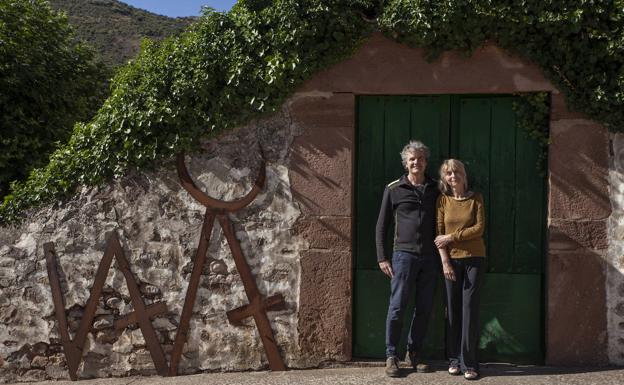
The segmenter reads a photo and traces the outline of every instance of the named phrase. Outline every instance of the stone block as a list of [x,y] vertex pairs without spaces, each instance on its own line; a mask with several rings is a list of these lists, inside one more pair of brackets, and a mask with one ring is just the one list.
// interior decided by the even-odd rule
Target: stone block
[[27,371],[20,376],[20,380],[24,382],[40,382],[45,380],[46,378],[46,374],[45,370],[37,369],[33,369]]
[[606,307],[605,278],[605,262],[600,254],[584,251],[549,254],[548,267],[546,351],[546,364],[551,365],[575,366],[584,365],[596,365],[600,366],[608,364],[607,349],[607,330]]
[[544,76],[539,67],[492,44],[486,44],[478,48],[470,57],[459,51],[445,52],[433,61],[428,61],[426,49],[413,48],[390,39],[379,33],[373,33],[351,57],[326,70],[319,73],[303,85],[300,91],[341,92],[352,92],[356,94],[392,94],[396,95],[415,94],[486,93],[506,93],[555,90],[553,86]]
[[608,248],[607,235],[607,227],[606,220],[587,221],[563,220],[553,219],[549,226],[549,241],[548,245],[550,252],[567,251],[573,251],[579,249],[584,249],[605,250]]
[[553,90],[551,94],[551,108],[550,119],[551,121],[563,119],[585,119],[588,117],[581,112],[577,111],[571,111],[569,110],[566,102],[566,98],[564,94],[557,90]]
[[95,341],[99,344],[112,344],[116,342],[118,338],[120,333],[116,331],[113,329],[106,329],[108,330],[101,331],[96,334],[96,336]]
[[291,116],[293,120],[298,126],[302,127],[308,132],[314,132],[314,129],[319,128],[352,127],[355,123],[355,96],[351,93],[338,93],[340,94],[328,93],[321,94],[299,93],[295,94],[290,105]]
[[353,132],[352,128],[333,128],[315,129],[316,133],[311,136],[307,134],[297,137],[294,141],[292,148],[290,174],[293,197],[299,203],[302,213],[312,215],[341,216],[351,216],[352,173]]
[[308,243],[311,249],[330,249],[336,251],[351,251],[351,227],[352,217],[311,216],[302,217],[295,223],[294,232],[305,239]]
[[608,152],[609,140],[607,130],[600,125],[591,121],[582,119],[568,119],[551,122],[551,143],[549,151],[549,180],[550,186],[549,209],[550,219],[567,219],[596,220],[605,219],[611,214],[611,207],[609,198],[608,161]]
[[31,363],[31,367],[36,368],[46,368],[48,364],[48,358],[44,356],[36,356],[32,359]]
[[53,380],[70,380],[69,374],[68,370],[64,367],[57,364],[55,365],[50,365],[46,366],[45,370],[47,377],[48,377]]
[[350,149],[343,149],[330,156],[321,153],[303,152],[298,153],[299,160],[293,167],[291,171],[292,192],[294,200],[299,204],[303,214],[316,215],[351,216],[351,186],[352,174]]
[[298,327],[299,339],[302,355],[310,359],[314,357],[320,360],[334,360],[345,361],[351,359],[352,276],[351,263],[352,256],[350,252],[337,252],[321,250],[311,250],[302,253],[301,266],[301,276],[299,316]]
[[97,317],[97,318],[93,325],[93,329],[97,331],[113,327],[113,316],[111,315],[104,315],[106,316],[101,316]]

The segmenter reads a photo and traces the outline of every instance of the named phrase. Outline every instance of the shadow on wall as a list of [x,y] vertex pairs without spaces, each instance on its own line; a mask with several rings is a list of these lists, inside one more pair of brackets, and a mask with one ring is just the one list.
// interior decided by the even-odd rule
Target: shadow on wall
[[[607,164],[606,160],[597,162],[595,157],[604,155],[590,155],[586,153],[578,154],[570,152],[557,151],[550,161],[550,183],[552,192],[550,205],[552,213],[566,213],[566,218],[553,217],[553,219],[579,219],[602,220],[607,218],[611,212],[611,206],[608,191],[604,191],[608,185],[608,173],[596,169],[592,166],[597,163]],[[606,153],[606,149],[599,149],[603,151]]]
[[354,128],[354,96],[350,94],[316,93],[301,93],[295,95],[289,104],[293,123],[298,134],[293,141],[289,166],[292,179],[292,189],[294,197],[302,206],[302,210],[305,214],[316,215],[338,215],[347,216],[351,215],[351,190],[353,174]]

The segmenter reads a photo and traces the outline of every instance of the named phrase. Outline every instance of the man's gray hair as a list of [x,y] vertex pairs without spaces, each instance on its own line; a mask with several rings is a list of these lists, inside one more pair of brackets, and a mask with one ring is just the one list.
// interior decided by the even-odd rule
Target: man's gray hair
[[430,151],[428,147],[419,141],[413,140],[406,144],[403,148],[400,154],[401,155],[402,163],[405,167],[407,161],[408,153],[413,152],[421,152],[426,156],[424,157],[428,159],[430,155]]

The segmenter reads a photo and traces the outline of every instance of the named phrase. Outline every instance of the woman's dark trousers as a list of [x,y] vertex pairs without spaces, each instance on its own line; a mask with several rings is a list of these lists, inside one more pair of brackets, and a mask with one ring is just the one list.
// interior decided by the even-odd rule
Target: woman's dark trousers
[[456,277],[455,281],[445,280],[447,313],[446,324],[446,347],[450,365],[459,366],[462,371],[479,369],[477,354],[480,334],[479,315],[480,292],[486,265],[484,257],[470,257],[466,258],[450,259]]
[[411,296],[415,296],[416,300],[408,338],[408,352],[419,354],[421,350],[432,309],[435,287],[440,274],[439,265],[439,257],[435,255],[418,255],[402,251],[393,252],[392,266],[394,275],[391,281],[391,291],[386,322],[386,357],[397,357],[397,346],[401,337],[402,323],[406,307]]

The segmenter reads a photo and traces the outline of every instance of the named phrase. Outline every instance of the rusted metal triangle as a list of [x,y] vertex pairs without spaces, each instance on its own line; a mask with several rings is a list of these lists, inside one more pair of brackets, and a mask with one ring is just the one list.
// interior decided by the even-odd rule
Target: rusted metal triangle
[[144,303],[137,283],[131,271],[130,266],[121,246],[116,232],[112,232],[108,239],[106,249],[98,267],[95,278],[78,330],[73,339],[70,338],[65,310],[64,298],[62,293],[58,271],[58,263],[53,242],[43,244],[49,280],[51,286],[56,318],[59,323],[59,332],[67,362],[71,380],[77,380],[76,373],[84,352],[84,347],[88,334],[91,330],[97,307],[107,275],[114,257],[119,269],[124,275],[134,311],[125,317],[126,321],[122,321],[124,327],[131,323],[138,323],[157,371],[161,375],[166,375],[168,367],[164,353],[149,318],[166,310],[166,304],[160,303],[147,308]]

